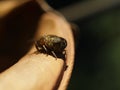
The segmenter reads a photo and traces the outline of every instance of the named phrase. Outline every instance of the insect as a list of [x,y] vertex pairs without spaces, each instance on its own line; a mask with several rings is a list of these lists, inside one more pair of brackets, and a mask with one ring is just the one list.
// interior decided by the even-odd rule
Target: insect
[[40,39],[36,41],[35,40],[35,45],[37,49],[39,52],[48,54],[53,55],[57,60],[57,57],[65,57],[66,52],[65,49],[67,45],[67,41],[63,38],[55,35],[48,35],[40,37]]

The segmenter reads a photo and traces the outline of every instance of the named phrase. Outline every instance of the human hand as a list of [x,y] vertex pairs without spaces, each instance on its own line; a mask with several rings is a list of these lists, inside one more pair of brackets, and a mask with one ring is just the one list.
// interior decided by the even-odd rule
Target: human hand
[[[12,22],[9,24],[14,26],[9,28],[4,27],[0,28],[1,33],[4,33],[2,37],[0,37],[1,39],[0,38],[1,41],[5,40],[12,39],[12,36],[9,35],[8,39],[7,39],[1,38],[4,37],[5,37],[6,33],[6,32],[2,31],[7,29],[12,30],[17,30],[22,27],[18,27],[21,26],[20,24],[24,23],[26,25],[23,25],[26,31],[20,31],[23,32],[27,32],[25,33],[21,33],[21,35],[15,41],[13,45],[19,42],[20,45],[17,45],[16,47],[20,46],[18,47],[21,49],[18,49],[14,50],[13,46],[8,53],[3,53],[7,55],[3,57],[9,56],[8,55],[13,52],[14,52],[13,56],[14,58],[14,55],[19,56],[19,61],[6,70],[0,74],[0,90],[65,90],[67,87],[71,74],[73,66],[74,56],[74,47],[73,38],[70,26],[66,20],[53,12],[45,12],[39,13],[39,10],[35,11],[37,7],[36,8],[36,3],[33,1],[26,4],[19,6],[20,8],[11,14],[8,13],[1,21],[2,21],[1,25],[5,26],[6,25],[5,22]],[[35,44],[31,44],[32,46],[28,51],[28,52],[23,55],[22,53],[20,58],[19,53],[18,51],[25,51],[26,47],[28,47],[29,44],[25,44],[26,40],[30,41],[30,38],[28,34],[31,34],[29,33],[33,34],[34,38],[36,38],[43,35],[47,35],[51,34],[59,36],[65,38],[67,41],[66,54],[66,59],[64,60],[60,58],[57,58],[57,60],[52,56],[48,55],[47,57],[46,55],[41,53],[37,54],[33,53],[37,50],[34,45]],[[22,15],[23,14],[25,20],[22,22],[14,22],[18,20],[17,15]],[[30,15],[32,11],[32,9],[30,13],[31,6],[33,10],[33,11],[38,13],[33,14],[28,17],[29,13]],[[37,27],[36,25],[37,23],[34,23],[33,25],[33,21],[36,22],[35,20],[38,20],[39,22]],[[31,31],[33,28],[33,26],[36,26],[36,30]],[[15,34],[15,36],[19,35],[18,30]],[[0,58],[1,62],[2,62],[4,58],[2,58],[4,57]],[[65,71],[66,63],[68,66],[68,67]],[[17,18],[17,20],[14,20],[14,18]],[[18,25],[17,29],[16,26],[14,25]],[[4,60],[7,61],[10,59],[8,57],[8,60]],[[18,54],[15,54],[15,52],[18,53]],[[26,13],[22,13],[24,12],[26,12]],[[10,17],[7,16],[11,15],[10,16]],[[13,25],[15,23],[17,24]],[[9,26],[8,23],[7,26]],[[26,36],[27,34],[28,36],[28,37]],[[9,21],[12,20],[14,21]],[[20,10],[20,14],[19,12]]]

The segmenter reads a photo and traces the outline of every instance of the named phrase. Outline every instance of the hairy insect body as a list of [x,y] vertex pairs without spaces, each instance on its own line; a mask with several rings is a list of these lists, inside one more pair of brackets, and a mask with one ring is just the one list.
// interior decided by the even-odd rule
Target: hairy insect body
[[39,39],[39,40],[35,42],[35,45],[38,51],[41,52],[49,54],[51,54],[55,57],[57,58],[58,57],[65,54],[62,52],[65,52],[64,48],[65,49],[67,45],[67,42],[64,38],[53,35],[46,35],[48,36],[44,36]]

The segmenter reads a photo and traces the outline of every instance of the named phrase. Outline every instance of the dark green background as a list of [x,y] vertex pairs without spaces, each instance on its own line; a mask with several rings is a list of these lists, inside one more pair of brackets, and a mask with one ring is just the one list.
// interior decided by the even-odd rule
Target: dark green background
[[68,88],[68,90],[120,90],[120,7],[116,7],[118,8],[111,9],[97,14],[85,19],[76,21],[76,24],[79,26],[80,30],[80,37],[79,42],[76,53],[75,66],[73,72],[73,73],[70,84]]

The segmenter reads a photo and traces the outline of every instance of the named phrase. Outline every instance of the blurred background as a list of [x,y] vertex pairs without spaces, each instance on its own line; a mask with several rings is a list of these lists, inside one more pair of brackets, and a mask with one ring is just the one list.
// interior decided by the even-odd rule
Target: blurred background
[[70,83],[68,87],[68,90],[120,90],[120,0],[47,0],[48,3],[54,8],[62,13],[67,19],[69,21],[76,24],[79,28],[79,38],[77,37],[76,53],[75,58],[75,63],[73,72],[72,77],[70,81]]

